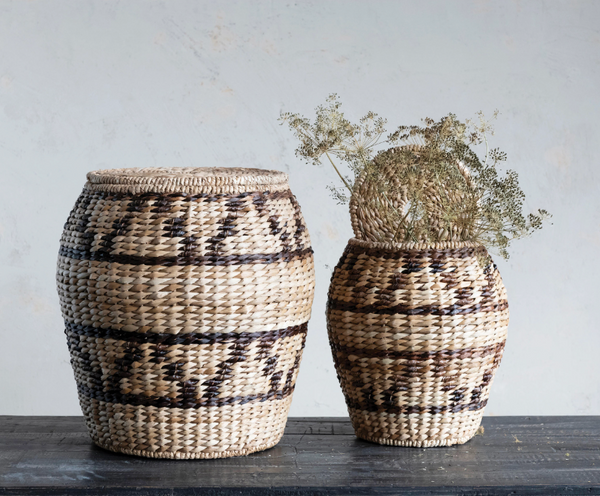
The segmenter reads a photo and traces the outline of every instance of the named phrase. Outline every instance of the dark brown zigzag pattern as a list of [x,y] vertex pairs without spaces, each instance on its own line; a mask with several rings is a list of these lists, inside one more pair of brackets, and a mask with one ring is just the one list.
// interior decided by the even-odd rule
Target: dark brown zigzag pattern
[[[231,195],[221,194],[217,195],[201,194],[196,195],[147,193],[138,195],[117,194],[84,190],[78,199],[64,230],[82,233],[83,245],[74,247],[60,246],[59,255],[76,260],[86,260],[134,265],[167,266],[223,266],[249,264],[268,264],[306,258],[313,254],[312,247],[305,248],[300,242],[300,238],[305,229],[301,214],[295,198],[290,190],[278,192],[254,192]],[[181,237],[179,252],[175,255],[163,257],[145,257],[112,253],[114,237],[126,234],[131,221],[140,213],[151,213],[157,217],[178,211],[174,210],[177,201],[189,202],[202,201],[207,202],[224,201],[226,211],[230,213],[221,220],[217,235],[207,240],[204,255],[198,255],[199,241],[193,234],[186,232],[185,217],[169,217],[166,221],[164,237]],[[230,254],[223,254],[221,250],[223,242],[226,238],[237,234],[237,221],[244,218],[238,212],[244,212],[250,204],[255,208],[261,217],[267,217],[273,237],[279,235],[283,245],[283,251],[276,253],[256,253],[244,255]],[[99,249],[91,250],[91,243],[97,235],[94,231],[95,226],[90,223],[90,215],[86,214],[79,219],[74,219],[73,214],[78,210],[87,210],[93,202],[98,200],[113,201],[128,201],[126,212],[112,223],[112,231],[100,238]],[[291,237],[295,243],[290,242],[290,234],[281,227],[278,215],[271,211],[270,201],[285,199],[290,201],[294,208],[295,231]]]
[[[395,371],[391,377],[392,385],[385,390],[376,394],[371,383],[364,383],[361,377],[355,377],[352,395],[345,394],[347,404],[349,409],[372,412],[385,412],[395,414],[434,414],[456,413],[483,409],[487,403],[487,399],[480,399],[484,390],[490,384],[494,374],[500,363],[505,345],[505,341],[484,347],[456,350],[441,350],[434,352],[383,352],[376,350],[355,350],[332,345],[338,353],[333,354],[336,364],[341,370],[350,371],[357,364],[347,357],[354,355],[360,358],[371,358],[403,360],[404,364],[389,365],[390,369]],[[408,391],[410,379],[416,377],[422,377],[426,371],[433,376],[446,377],[448,365],[454,360],[480,359],[490,355],[494,356],[489,368],[483,372],[481,383],[471,389],[469,403],[461,403],[468,389],[449,383],[441,387],[442,391],[450,392],[452,401],[446,405],[397,405],[396,393]],[[360,399],[355,396],[360,393]]]
[[[472,287],[459,287],[459,278],[452,260],[475,257],[483,248],[466,247],[457,249],[390,251],[349,244],[336,267],[332,279],[343,280],[343,285],[351,294],[351,301],[341,301],[333,298],[330,291],[328,302],[328,309],[362,314],[397,315],[432,315],[441,316],[464,315],[476,313],[500,312],[508,309],[508,302],[504,299],[499,302],[495,289],[494,273],[498,270],[493,263],[484,270],[487,284],[480,292],[481,299],[476,305]],[[443,286],[445,291],[453,291],[456,303],[448,306],[434,305],[417,306],[404,303],[398,303],[393,293],[397,290],[409,289],[414,290],[415,284],[412,274],[416,272],[438,274],[439,281]],[[387,278],[380,275],[369,276],[365,271],[363,266],[367,258],[372,261],[374,256],[387,260],[404,260],[404,264],[395,270],[389,269]],[[376,289],[375,296],[377,302],[369,305],[359,304],[373,297],[372,289]]]
[[[307,323],[280,330],[261,333],[196,333],[178,336],[160,334],[128,332],[71,325],[65,330],[77,378],[85,376],[85,382],[78,380],[78,390],[80,395],[100,401],[137,406],[152,406],[162,408],[172,408],[195,409],[205,407],[216,407],[260,401],[282,400],[292,394],[294,389],[293,380],[299,366],[306,336]],[[169,352],[178,346],[205,344],[220,344],[229,343],[229,358],[216,366],[218,372],[201,384],[197,379],[183,377],[183,363],[167,361]],[[261,373],[269,378],[270,388],[268,392],[254,395],[222,397],[222,387],[232,376],[232,370],[236,363],[248,360],[247,351],[250,343],[259,341],[258,347],[259,351],[254,360],[265,363]],[[149,358],[152,363],[162,364],[162,378],[178,385],[178,393],[176,397],[125,393],[121,391],[120,381],[131,376],[137,364]],[[107,377],[85,349],[90,347],[89,341],[82,343],[80,338],[85,337],[115,339],[125,338],[127,344],[122,357],[114,360],[116,367]],[[285,377],[277,368],[278,356],[270,356],[274,341],[301,334],[301,343],[293,362]],[[139,346],[149,343],[154,347],[150,357],[143,357]],[[199,398],[199,385],[203,386],[202,394]],[[83,375],[77,374],[79,368]]]

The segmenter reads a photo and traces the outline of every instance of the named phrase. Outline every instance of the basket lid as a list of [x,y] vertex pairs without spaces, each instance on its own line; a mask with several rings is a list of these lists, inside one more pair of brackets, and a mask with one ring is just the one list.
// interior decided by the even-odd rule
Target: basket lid
[[86,190],[134,194],[150,192],[165,193],[174,193],[183,192],[192,194],[205,193],[236,193],[260,191],[280,191],[288,189],[288,176],[285,172],[254,168],[196,167],[176,167],[172,168],[134,168],[108,169],[92,171],[87,174]]
[[[423,147],[416,145],[406,145],[392,148],[379,154],[373,161],[376,167],[376,173],[370,173],[366,170],[359,175],[353,189],[349,205],[352,226],[356,239],[395,244],[395,240],[404,240],[408,231],[403,222],[409,214],[410,203],[415,191],[415,186],[403,179],[400,171],[416,163],[423,167],[427,167],[427,160],[423,155]],[[421,199],[421,206],[426,212],[426,216],[431,228],[438,234],[440,242],[460,242],[459,232],[450,229],[446,220],[446,210],[449,204],[456,205],[456,211],[465,203],[467,197],[464,190],[449,188],[439,182],[429,180],[418,185],[418,190],[424,193]],[[465,185],[471,185],[471,179],[468,172],[460,162],[454,164],[456,174],[462,176]],[[424,218],[410,218],[413,227],[422,225],[426,222]],[[419,240],[416,245],[423,245]],[[424,158],[424,163],[418,161]]]

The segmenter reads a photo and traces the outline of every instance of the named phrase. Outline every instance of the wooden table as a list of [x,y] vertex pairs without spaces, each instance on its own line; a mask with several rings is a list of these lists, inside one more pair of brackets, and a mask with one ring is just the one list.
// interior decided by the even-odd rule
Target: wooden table
[[342,418],[290,418],[283,440],[272,449],[245,457],[214,460],[179,461],[149,459],[115,454],[96,447],[90,442],[81,417],[22,417],[0,416],[0,494],[87,495],[255,495],[262,494],[287,495],[307,494],[316,495],[334,494],[369,495],[397,494],[408,495],[509,495],[600,494],[600,417],[490,417],[483,419],[483,432],[465,445],[446,448],[399,448],[376,445],[356,439],[348,419]]

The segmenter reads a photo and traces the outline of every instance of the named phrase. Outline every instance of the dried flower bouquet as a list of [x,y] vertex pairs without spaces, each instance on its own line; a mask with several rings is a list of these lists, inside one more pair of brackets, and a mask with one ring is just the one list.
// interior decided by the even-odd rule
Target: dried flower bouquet
[[[386,134],[386,120],[370,111],[356,125],[345,119],[338,96],[332,93],[324,105],[317,107],[314,124],[298,114],[282,112],[280,122],[288,124],[301,142],[295,153],[310,163],[319,164],[325,161],[331,164],[341,179],[342,186],[328,186],[334,196],[341,204],[350,201],[351,211],[360,208],[368,218],[358,220],[359,224],[352,226],[370,240],[402,243],[413,242],[470,241],[498,251],[504,258],[508,258],[508,248],[511,241],[528,235],[542,226],[543,219],[550,215],[545,210],[523,215],[524,194],[519,186],[517,173],[509,169],[502,177],[497,168],[506,160],[506,153],[489,147],[488,138],[494,131],[481,112],[477,122],[460,122],[453,113],[437,121],[426,117],[422,126],[400,126],[394,133]],[[485,144],[485,155],[480,159],[473,146]],[[353,176],[343,173],[337,160],[344,162]],[[375,216],[377,228],[369,228],[364,225],[374,221]]]

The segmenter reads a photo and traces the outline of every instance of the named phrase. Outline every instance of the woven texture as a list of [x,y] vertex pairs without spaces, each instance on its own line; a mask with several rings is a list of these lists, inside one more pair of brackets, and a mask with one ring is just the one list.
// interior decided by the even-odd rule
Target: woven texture
[[314,267],[310,239],[299,207],[283,173],[256,169],[197,169],[124,169],[92,172],[66,223],[58,257],[57,284],[80,401],[93,442],[109,450],[157,458],[214,458],[247,454],[276,445],[283,433],[303,349],[314,291]]
[[503,353],[508,322],[508,306],[505,289],[494,263],[482,268],[479,262],[486,253],[484,248],[467,243],[449,242],[427,247],[416,245],[396,245],[351,239],[333,273],[327,307],[328,331],[336,368],[357,437],[383,444],[403,446],[445,446],[464,443],[474,435],[480,423],[493,378]]
[[[409,190],[416,186],[403,183],[400,171],[409,165],[400,159],[403,151],[411,151],[415,160],[423,159],[420,146],[412,145],[392,148],[374,158],[377,168],[377,175],[362,173],[355,183],[349,206],[353,231],[357,238],[371,241],[388,243],[406,239],[406,227],[400,227],[410,205],[410,199],[415,192]],[[412,229],[417,230],[427,224],[437,235],[439,242],[448,241],[456,242],[466,238],[467,233],[461,232],[456,228],[449,229],[444,213],[449,209],[455,212],[461,211],[465,203],[465,192],[457,189],[441,188],[434,180],[420,185],[417,189],[421,191],[420,199],[424,210],[422,219],[411,219]],[[456,170],[464,179],[467,184],[472,184],[468,173],[460,164],[456,164]]]

